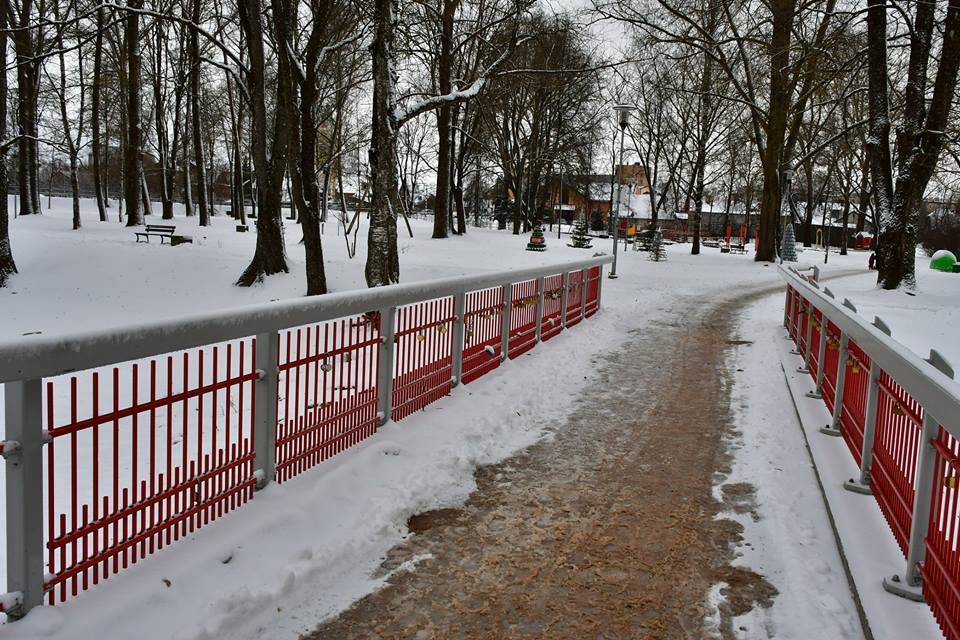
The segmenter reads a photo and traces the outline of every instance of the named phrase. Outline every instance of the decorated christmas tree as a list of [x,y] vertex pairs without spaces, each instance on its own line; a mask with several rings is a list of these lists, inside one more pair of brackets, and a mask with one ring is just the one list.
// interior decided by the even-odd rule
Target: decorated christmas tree
[[582,215],[577,221],[572,232],[571,237],[572,243],[567,245],[576,248],[591,248],[591,238],[589,234],[588,221],[587,223],[586,215]]
[[541,227],[538,225],[533,228],[531,237],[527,245],[526,250],[531,251],[545,251],[547,247],[546,247],[544,235]]
[[666,248],[663,242],[662,230],[658,227],[655,231],[649,243],[649,256],[652,261],[665,261],[667,258]]
[[783,262],[797,262],[798,260],[796,252],[796,241],[793,226],[789,221],[785,225],[781,246],[781,257]]

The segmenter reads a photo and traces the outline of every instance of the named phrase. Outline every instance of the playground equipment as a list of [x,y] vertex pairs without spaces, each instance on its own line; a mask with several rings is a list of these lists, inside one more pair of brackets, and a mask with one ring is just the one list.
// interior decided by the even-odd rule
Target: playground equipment
[[737,244],[732,244],[732,225],[728,224],[726,227],[725,243],[721,250],[722,253],[746,253],[747,227],[743,224],[740,225]]
[[933,254],[930,264],[930,268],[948,273],[957,272],[957,258],[953,253],[947,250],[939,250]]

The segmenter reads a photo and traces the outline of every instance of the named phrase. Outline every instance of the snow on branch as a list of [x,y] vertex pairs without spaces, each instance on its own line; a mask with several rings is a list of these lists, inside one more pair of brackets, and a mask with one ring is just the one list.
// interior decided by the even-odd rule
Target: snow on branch
[[515,35],[509,44],[500,55],[489,65],[465,88],[455,90],[445,94],[428,97],[404,109],[398,108],[394,109],[394,118],[397,127],[414,118],[426,112],[434,110],[445,104],[455,104],[469,100],[477,96],[491,78],[495,76],[499,68],[512,54],[516,47],[534,38],[533,34],[519,37]]

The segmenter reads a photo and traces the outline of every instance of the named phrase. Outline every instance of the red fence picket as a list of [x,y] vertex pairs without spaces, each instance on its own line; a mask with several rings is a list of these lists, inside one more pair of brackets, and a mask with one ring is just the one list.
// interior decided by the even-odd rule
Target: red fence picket
[[504,287],[493,287],[467,293],[465,299],[465,311],[463,356],[461,378],[464,383],[469,383],[499,366],[501,362],[502,330],[502,322],[504,295]]
[[449,394],[452,386],[452,331],[455,318],[453,296],[412,304],[396,309],[396,345],[392,413],[393,420],[400,420]]
[[377,412],[380,330],[378,313],[284,331],[280,335],[280,351],[276,448],[276,479],[281,482],[306,470],[375,433],[378,422]]
[[[257,377],[253,339],[220,346],[206,347],[150,360],[146,368],[135,362],[46,382],[46,424],[49,434],[46,470],[48,574],[49,603],[61,602],[120,571],[245,503],[253,492],[253,385]],[[60,512],[55,497],[63,492],[70,494],[69,509]],[[78,452],[81,448],[91,453],[81,459]],[[65,404],[68,419],[61,418]]]

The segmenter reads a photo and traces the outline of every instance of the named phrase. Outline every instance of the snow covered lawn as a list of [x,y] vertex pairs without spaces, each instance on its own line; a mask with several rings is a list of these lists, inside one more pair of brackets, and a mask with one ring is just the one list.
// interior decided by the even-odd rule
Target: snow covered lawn
[[[960,274],[940,272],[929,268],[930,259],[918,252],[916,265],[917,287],[915,291],[904,289],[889,291],[878,288],[876,284],[876,272],[867,272],[857,276],[826,283],[838,299],[849,298],[855,305],[862,316],[870,323],[875,316],[880,316],[891,328],[893,337],[923,358],[927,357],[931,348],[937,349],[952,363],[955,369],[960,370]],[[816,252],[805,252],[804,258]]]

